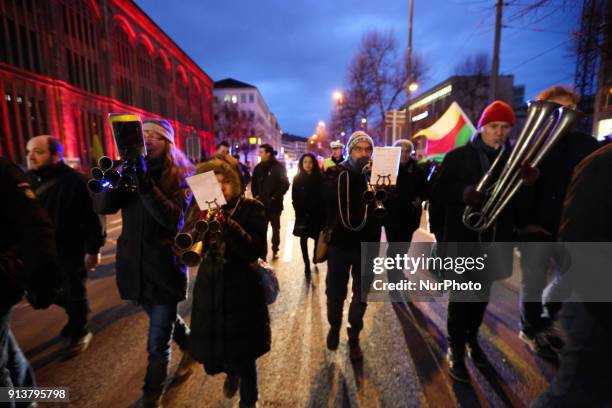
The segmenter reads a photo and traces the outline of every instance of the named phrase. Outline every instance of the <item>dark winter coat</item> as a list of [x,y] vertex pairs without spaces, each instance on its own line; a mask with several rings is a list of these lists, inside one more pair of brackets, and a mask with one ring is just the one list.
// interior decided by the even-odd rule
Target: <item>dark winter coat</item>
[[[501,213],[492,227],[480,234],[467,228],[462,222],[462,218],[466,205],[463,199],[463,195],[466,187],[476,185],[491,165],[498,152],[490,152],[486,153],[473,142],[448,152],[443,161],[440,173],[433,187],[432,195],[437,205],[443,205],[445,209],[444,222],[443,242],[467,242],[471,245],[462,245],[457,256],[480,256],[482,249],[491,242],[514,242],[514,216],[513,209],[508,207]],[[511,245],[505,245],[501,254],[495,257],[495,262],[488,260],[486,269],[480,274],[473,274],[474,280],[494,280],[506,278],[512,274],[513,253]],[[509,154],[508,150],[497,168],[500,172]]]
[[50,220],[31,189],[27,176],[15,165],[7,159],[0,156],[0,223],[2,230],[0,237],[0,308],[5,309],[17,303],[26,289],[37,295],[40,303],[35,307],[45,307],[50,304],[59,282],[59,272],[57,266],[57,256],[54,231]]
[[[367,183],[364,175],[350,170],[346,161],[341,164],[330,168],[326,172],[326,191],[325,195],[326,203],[326,226],[332,228],[331,240],[329,245],[348,250],[361,251],[361,242],[380,242],[381,220],[373,215],[374,205],[368,205],[366,226],[360,231],[352,231],[346,228],[341,221],[340,214],[340,208],[347,223],[347,178],[346,174],[348,174],[350,210],[350,223],[353,228],[361,224],[365,214],[366,204],[362,197],[363,193],[367,188]],[[340,207],[338,203],[340,198]]]
[[[559,232],[559,240],[566,242],[612,242],[612,214],[610,210],[612,206],[612,145],[608,144],[586,158],[577,167],[568,189]],[[600,268],[585,268],[573,274],[575,281],[571,281],[570,286],[580,293],[580,287],[586,285],[588,294],[598,290],[602,290],[601,298],[608,298],[611,288],[604,282],[610,282],[610,277],[602,278],[602,274],[610,274],[609,263]],[[592,302],[586,302],[585,306],[597,321],[612,335],[612,303]],[[600,261],[591,259],[583,260],[575,259],[571,261],[578,264],[591,264]],[[605,263],[609,255],[603,255],[601,261]]]
[[325,226],[325,216],[324,184],[325,180],[322,174],[318,174],[314,173],[310,175],[303,173],[295,176],[292,185],[292,200],[295,213],[295,226],[305,226],[306,228],[303,235],[312,238],[317,238],[320,232]]
[[260,202],[252,199],[242,198],[231,216],[232,210],[236,204],[237,198],[222,208],[227,219],[223,227],[224,254],[225,263],[219,263],[206,256],[199,269],[194,289],[190,338],[193,358],[203,363],[207,373],[212,374],[226,371],[230,367],[256,359],[269,351],[271,346],[271,332],[268,310],[259,274],[251,265],[259,258],[265,256],[266,248],[266,232],[267,226],[264,209]]
[[285,166],[279,162],[274,157],[268,161],[257,164],[253,172],[251,183],[252,196],[262,202],[267,212],[270,213],[281,212],[283,209],[283,197],[289,188],[289,183],[286,171]]
[[77,266],[82,266],[85,253],[97,254],[105,241],[104,227],[98,214],[94,213],[92,201],[84,176],[62,162],[37,171],[33,171],[29,173],[33,180],[33,188],[55,227],[58,252],[62,265]]
[[156,184],[161,177],[162,168],[158,165],[149,168],[148,181],[141,188],[139,192],[129,192],[118,190],[108,190],[96,195],[94,199],[94,207],[97,212],[103,214],[111,214],[121,210],[122,220],[122,232],[117,241],[116,270],[117,282],[121,298],[149,304],[171,304],[186,299],[188,275],[187,268],[180,263],[173,248],[174,238],[183,226],[185,212],[191,202],[191,194],[185,182],[172,197],[168,197]]
[[575,167],[586,157],[599,148],[599,144],[594,137],[583,133],[575,132],[567,135],[557,142],[538,167],[541,172],[535,186],[523,188],[518,202],[520,206],[520,217],[519,222],[522,227],[529,225],[536,225],[542,227],[551,233],[551,240],[555,240],[559,227],[565,195]]
[[390,193],[388,198],[385,202],[385,206],[387,210],[387,214],[384,221],[386,236],[388,242],[411,242],[413,232],[419,227],[422,212],[421,203],[425,196],[426,175],[425,170],[414,161],[412,159],[404,165],[400,165],[398,172],[397,183],[396,189]]

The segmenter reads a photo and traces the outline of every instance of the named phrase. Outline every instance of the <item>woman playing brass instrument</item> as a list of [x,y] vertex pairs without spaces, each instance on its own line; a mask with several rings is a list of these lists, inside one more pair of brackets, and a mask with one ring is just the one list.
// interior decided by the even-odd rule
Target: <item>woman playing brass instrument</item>
[[[214,171],[227,203],[221,207],[223,216],[217,218],[220,222],[220,244],[214,249],[210,248],[208,241],[204,238],[203,261],[200,265],[194,289],[190,340],[193,357],[203,364],[207,374],[225,373],[224,394],[230,399],[240,388],[240,406],[255,406],[258,396],[256,360],[270,350],[271,334],[268,310],[260,277],[251,265],[259,258],[265,258],[267,224],[263,205],[259,201],[244,197],[234,158],[227,156],[213,159],[198,166],[197,172]],[[197,217],[198,209],[194,206],[189,218]]]

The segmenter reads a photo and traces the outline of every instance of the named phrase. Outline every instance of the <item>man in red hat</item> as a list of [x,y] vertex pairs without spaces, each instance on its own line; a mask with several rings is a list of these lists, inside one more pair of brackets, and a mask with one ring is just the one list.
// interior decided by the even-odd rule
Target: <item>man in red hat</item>
[[[493,101],[483,112],[478,123],[478,129],[469,143],[453,150],[446,155],[442,164],[442,169],[433,187],[433,199],[445,208],[444,232],[438,246],[438,256],[468,257],[477,258],[486,249],[477,243],[482,242],[489,246],[491,242],[513,242],[513,220],[508,209],[503,210],[492,228],[479,233],[465,227],[462,218],[466,203],[473,207],[478,207],[482,199],[469,188],[476,185],[489,168],[500,152],[501,146],[506,146],[501,160],[503,165],[509,155],[508,136],[515,122],[515,117],[511,107],[502,101]],[[488,361],[478,342],[478,333],[489,299],[491,287],[494,281],[510,276],[512,271],[512,245],[504,245],[502,250],[489,254],[483,270],[474,270],[464,274],[459,270],[446,272],[447,278],[458,283],[471,281],[482,284],[480,290],[456,292],[451,290],[449,301],[447,328],[449,373],[453,379],[462,382],[469,382],[469,376],[465,362],[466,346],[475,366],[488,366]],[[457,250],[451,254],[446,243],[470,243],[457,245]]]

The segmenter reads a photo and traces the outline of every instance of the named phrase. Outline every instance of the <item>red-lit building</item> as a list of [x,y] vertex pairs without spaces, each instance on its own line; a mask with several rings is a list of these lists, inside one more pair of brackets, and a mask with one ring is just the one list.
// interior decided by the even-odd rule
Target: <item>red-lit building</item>
[[115,148],[107,118],[109,112],[129,112],[147,116],[159,116],[169,119],[175,128],[175,137],[180,148],[191,145],[196,138],[200,140],[202,153],[210,153],[214,148],[212,97],[213,80],[131,0],[0,0],[0,97],[0,154],[21,163],[25,163],[25,144],[33,135],[50,133],[59,137],[65,146],[65,155],[68,161],[78,161],[87,168],[99,153],[116,156]]

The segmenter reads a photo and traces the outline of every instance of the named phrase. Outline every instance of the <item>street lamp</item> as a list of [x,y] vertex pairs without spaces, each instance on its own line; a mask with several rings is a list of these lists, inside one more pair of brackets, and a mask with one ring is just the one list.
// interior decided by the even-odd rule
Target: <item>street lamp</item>
[[332,95],[333,99],[337,102],[340,103],[343,99],[344,96],[343,96],[342,92],[338,91],[334,91]]
[[321,121],[318,122],[318,127],[325,127],[325,122],[321,120]]
[[367,118],[363,117],[365,118],[362,118],[360,122],[361,122],[362,129],[363,127],[365,130],[367,122]]
[[418,90],[418,84],[415,82],[414,82],[410,84],[408,89],[411,93],[416,92],[414,91]]

